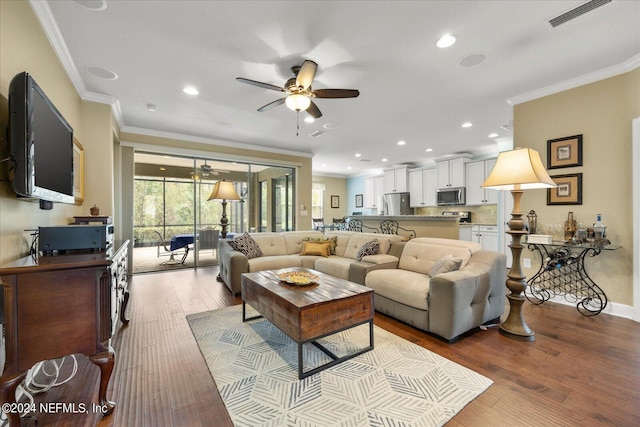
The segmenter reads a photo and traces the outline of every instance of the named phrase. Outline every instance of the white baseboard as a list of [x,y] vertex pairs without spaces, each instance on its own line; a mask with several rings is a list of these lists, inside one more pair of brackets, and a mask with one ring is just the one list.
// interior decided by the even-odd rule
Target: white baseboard
[[[634,320],[634,310],[632,306],[622,304],[608,301],[607,305],[602,312],[608,314],[629,319]],[[575,307],[577,303],[568,301],[561,295],[556,295],[549,300],[549,302],[552,302]]]

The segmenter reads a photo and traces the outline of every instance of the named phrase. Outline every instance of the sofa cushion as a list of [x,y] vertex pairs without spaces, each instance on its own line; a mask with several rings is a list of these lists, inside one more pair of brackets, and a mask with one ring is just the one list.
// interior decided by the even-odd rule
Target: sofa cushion
[[332,236],[327,238],[323,237],[305,237],[303,238],[303,242],[307,241],[318,242],[330,242],[330,254],[332,255],[336,255],[336,248],[337,244],[338,236]]
[[350,265],[356,261],[354,259],[337,256],[329,256],[331,257],[317,259],[314,266],[314,269],[323,273],[346,280],[349,280],[349,275]]
[[378,241],[374,239],[364,244],[358,249],[357,256],[358,261],[361,261],[364,256],[373,255],[377,254],[380,246]]
[[410,271],[398,269],[383,269],[371,271],[365,276],[365,285],[370,288],[374,289],[376,295],[380,295],[397,302],[405,305],[423,310],[428,310],[428,297],[430,281],[429,276],[422,274]]
[[251,235],[251,236],[259,246],[264,256],[286,255],[287,253],[283,235],[280,233],[255,233]]
[[241,235],[227,241],[227,242],[233,249],[242,253],[248,258],[250,259],[262,256],[263,253],[257,243],[249,234],[245,232]]
[[302,251],[299,255],[316,255],[324,257],[328,257],[330,255],[331,243],[330,241],[319,242],[305,241],[303,243],[303,247]]
[[462,258],[455,258],[452,254],[447,254],[434,262],[428,275],[432,277],[441,274],[442,274],[457,270],[459,269],[462,263]]
[[278,233],[282,235],[284,240],[285,248],[285,252],[283,253],[290,255],[295,254],[299,254],[302,250],[302,244],[305,239],[313,239],[322,238],[322,233],[319,231],[310,231],[293,231]]
[[465,247],[449,246],[445,246],[441,244],[432,244],[419,242],[414,239],[406,243],[399,262],[399,268],[428,275],[435,261],[446,255],[451,255],[462,260],[461,269],[467,264],[471,256],[470,248]]
[[388,238],[384,237],[371,237],[371,235],[366,235],[362,233],[358,233],[352,236],[351,236],[345,249],[343,256],[347,258],[356,259],[358,258],[358,252],[361,247],[365,244],[369,242],[374,239],[378,241],[379,245],[378,252],[376,253],[383,254],[388,253],[390,246],[390,242]]
[[275,256],[264,256],[251,259],[248,262],[249,272],[253,272],[269,270],[275,270],[285,268],[302,267],[301,257],[298,255],[279,255]]

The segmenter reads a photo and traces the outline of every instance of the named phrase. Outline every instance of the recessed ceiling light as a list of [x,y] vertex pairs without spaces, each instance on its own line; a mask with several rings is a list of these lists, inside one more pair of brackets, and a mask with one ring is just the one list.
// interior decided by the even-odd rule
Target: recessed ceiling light
[[90,67],[85,67],[86,71],[96,77],[107,80],[116,80],[119,76],[114,72],[105,68],[94,66],[88,66]]
[[353,168],[350,166],[348,166],[347,169],[350,170]]
[[148,111],[150,112],[154,112],[157,111],[157,107],[153,104],[149,103],[146,106]]
[[73,2],[80,6],[91,10],[98,11],[102,11],[106,9],[107,8],[107,4],[105,0],[73,0]]
[[472,67],[480,64],[487,59],[487,55],[483,53],[473,53],[463,57],[459,60],[458,65],[462,67]]
[[199,92],[195,87],[191,86],[187,86],[183,88],[183,92],[189,95],[198,95],[199,93]]
[[496,133],[492,133],[487,136],[490,138],[494,138],[498,136],[498,134]]
[[428,148],[424,150],[427,152],[431,152],[434,150],[432,148]]
[[397,145],[402,146],[406,144],[407,143],[403,140],[401,140],[397,142]]
[[438,48],[446,48],[452,46],[455,42],[456,41],[456,37],[450,34],[446,34],[441,37],[438,40],[436,44]]
[[463,129],[464,128],[467,128],[472,127],[472,123],[470,122],[466,122],[462,124]]
[[314,117],[310,116],[308,116],[303,120],[307,123],[311,123],[315,122],[315,121]]
[[356,157],[360,157],[363,156],[359,153],[356,153],[355,156]]
[[322,166],[325,167],[328,165],[325,163],[323,163]]
[[339,128],[338,127],[338,125],[333,123],[327,123],[323,125],[324,128],[330,130]]
[[163,167],[158,168],[162,171],[166,171],[166,169],[167,168]]
[[381,159],[382,162],[386,162],[389,160],[386,158]]

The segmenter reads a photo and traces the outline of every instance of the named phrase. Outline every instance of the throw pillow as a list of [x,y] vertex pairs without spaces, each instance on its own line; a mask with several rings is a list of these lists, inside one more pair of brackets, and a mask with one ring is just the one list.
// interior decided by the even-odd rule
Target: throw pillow
[[330,242],[330,254],[335,256],[336,252],[337,240],[338,236],[331,236],[333,237],[326,238],[322,237],[316,238],[307,237],[303,238],[303,242],[311,241],[312,242]]
[[331,242],[329,241],[317,242],[307,241],[303,243],[303,247],[302,251],[300,255],[313,255],[325,257],[329,257],[330,253]]
[[379,249],[379,243],[378,241],[374,239],[374,240],[368,242],[363,245],[358,249],[357,256],[358,261],[361,261],[364,256],[377,254]]
[[433,277],[437,275],[457,270],[459,269],[462,263],[462,258],[456,258],[450,254],[442,257],[435,261],[430,270],[429,276]]
[[227,242],[233,249],[242,253],[250,259],[262,256],[263,254],[260,248],[252,237],[246,232],[241,235],[230,240]]

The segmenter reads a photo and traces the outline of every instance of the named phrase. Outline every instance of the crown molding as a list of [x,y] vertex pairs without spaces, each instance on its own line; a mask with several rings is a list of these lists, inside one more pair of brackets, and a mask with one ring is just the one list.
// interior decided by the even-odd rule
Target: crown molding
[[562,82],[539,89],[515,96],[506,100],[507,103],[512,106],[550,95],[581,86],[629,72],[640,67],[640,54],[639,54],[620,64],[612,66]]
[[115,97],[108,95],[91,92],[86,87],[74,62],[51,11],[48,3],[43,1],[29,0],[29,4],[40,24],[55,53],[76,90],[82,100],[111,105],[113,110],[114,115],[119,124],[123,123],[120,106],[114,106],[119,102]]
[[228,141],[212,138],[208,138],[149,129],[127,126],[121,126],[120,133],[128,133],[170,139],[180,141],[186,141],[226,147],[237,148],[245,150],[252,150],[262,152],[277,154],[294,156],[308,158],[313,158],[314,154],[312,153],[296,151],[256,145],[239,142]]

